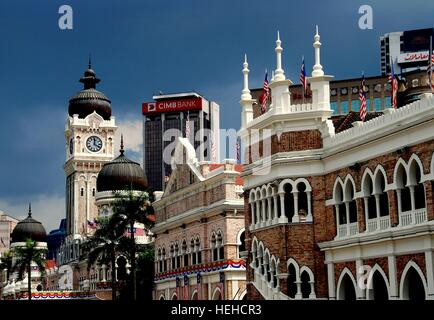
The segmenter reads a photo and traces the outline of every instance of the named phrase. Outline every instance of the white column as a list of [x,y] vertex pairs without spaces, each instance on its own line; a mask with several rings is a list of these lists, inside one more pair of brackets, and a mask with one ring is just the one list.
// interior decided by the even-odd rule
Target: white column
[[265,226],[266,218],[267,215],[266,210],[266,206],[265,201],[267,200],[263,199],[261,201],[262,208],[261,213],[262,211],[261,227]]
[[373,195],[375,196],[376,206],[376,217],[377,219],[380,218],[380,195],[378,194]]
[[278,211],[278,204],[277,195],[275,195],[277,194],[273,195],[274,206],[273,223],[276,223],[279,217],[280,213]]
[[309,299],[316,299],[315,289],[314,285],[314,281],[309,281],[311,291],[309,295]]
[[328,287],[328,291],[329,299],[332,300],[336,300],[335,278],[335,272],[334,265],[332,262],[328,262],[327,265],[327,275]]
[[[415,195],[414,197],[415,191],[415,186],[409,186],[411,198],[411,210],[414,211],[415,209]],[[414,219],[412,219],[413,224],[414,223]]]
[[311,202],[312,200],[311,198],[312,196],[310,191],[306,192],[307,194],[308,210],[308,214],[306,218],[307,223],[308,222],[312,222],[313,220],[312,210],[312,206]]
[[261,226],[260,225],[261,220],[261,216],[263,213],[261,215],[260,204],[260,200],[256,200],[256,219],[257,217],[255,225],[257,227]]
[[336,235],[339,236],[340,236],[339,231],[340,222],[339,221],[339,205],[337,204],[335,204],[335,208],[336,222]]
[[267,199],[268,205],[267,225],[270,225],[272,221],[273,215],[271,203],[272,199],[270,195]]
[[368,228],[369,214],[369,204],[368,206],[369,202],[368,197],[364,197],[363,199],[364,201],[365,217],[365,225],[366,227],[365,232],[368,232]]
[[285,192],[281,192],[280,194],[279,192],[281,206],[281,210],[279,219],[279,223],[287,223],[288,221],[287,217],[285,215],[285,202],[284,195],[285,197]]
[[255,216],[255,202],[251,202],[250,204],[251,210],[251,217],[252,221],[251,222],[251,226],[254,226],[255,224],[256,217]]
[[425,250],[425,255],[426,273],[428,290],[427,295],[427,299],[430,300],[434,300],[434,252],[431,250],[427,250],[426,252]]
[[350,222],[350,217],[349,213],[350,209],[349,206],[349,202],[347,202],[349,201],[345,202],[346,214],[346,223],[347,231],[347,235],[348,237],[350,232],[349,228]]
[[299,222],[298,207],[298,191],[293,191],[292,194],[293,194],[294,204],[294,214],[292,218],[292,222]]
[[365,300],[366,290],[361,289],[358,284],[360,279],[363,275],[363,273],[360,273],[359,270],[363,270],[363,262],[360,258],[356,259],[356,295],[358,300]]
[[102,280],[100,281],[104,282],[107,281],[106,276],[106,266],[104,263],[101,268],[102,270]]
[[301,283],[300,279],[297,279],[295,282],[297,287],[297,291],[295,297],[295,299],[302,299],[301,287]]
[[389,282],[390,300],[395,300],[399,299],[399,295],[397,277],[397,272],[396,257],[393,255],[389,255],[388,258]]

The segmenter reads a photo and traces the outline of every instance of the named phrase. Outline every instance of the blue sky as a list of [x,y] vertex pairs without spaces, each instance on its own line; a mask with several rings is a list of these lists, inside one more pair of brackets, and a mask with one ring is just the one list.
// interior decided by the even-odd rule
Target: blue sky
[[[425,0],[401,1],[348,1],[342,0],[320,1],[289,1],[223,0],[215,1],[193,0],[171,1],[167,0],[79,1],[44,1],[2,0],[0,6],[0,209],[18,217],[25,215],[28,201],[34,203],[34,216],[42,220],[48,230],[56,227],[64,214],[64,129],[69,98],[82,87],[78,80],[86,67],[88,54],[92,54],[93,68],[102,80],[98,87],[112,100],[113,113],[126,137],[129,157],[141,159],[140,103],[153,99],[152,95],[160,90],[166,93],[195,90],[220,104],[222,128],[238,128],[240,121],[240,107],[238,103],[242,84],[241,70],[244,53],[248,53],[251,87],[262,87],[264,69],[272,70],[275,66],[274,50],[276,31],[280,29],[283,51],[283,64],[287,77],[297,82],[302,54],[306,57],[306,66],[310,75],[313,58],[312,42],[315,24],[319,25],[322,44],[322,63],[326,72],[339,79],[359,76],[362,70],[368,75],[378,75],[380,70],[378,37],[386,32],[433,27],[434,2]],[[73,7],[74,30],[60,30],[58,26],[58,9],[64,3]],[[372,5],[374,22],[372,31],[358,29],[358,8],[364,4]]]

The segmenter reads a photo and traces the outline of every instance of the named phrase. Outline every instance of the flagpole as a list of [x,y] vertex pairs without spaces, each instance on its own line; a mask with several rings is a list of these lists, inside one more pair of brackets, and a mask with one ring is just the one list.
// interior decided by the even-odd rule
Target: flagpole
[[[304,84],[306,81],[305,79],[304,82],[302,85],[303,91],[302,89],[303,101],[302,99],[304,105],[305,102],[305,98],[307,90],[306,89],[304,86]],[[305,71],[306,67],[305,69],[304,59],[304,55],[302,55],[302,62],[303,68],[303,72],[305,75]]]

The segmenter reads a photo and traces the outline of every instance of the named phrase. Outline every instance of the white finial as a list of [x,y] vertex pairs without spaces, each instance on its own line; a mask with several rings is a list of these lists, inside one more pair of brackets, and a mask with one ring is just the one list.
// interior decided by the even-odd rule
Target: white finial
[[318,25],[316,25],[316,35],[319,35],[318,29]]
[[283,49],[281,46],[280,34],[278,30],[277,32],[277,36],[275,52],[276,52],[276,66],[274,80],[278,81],[283,80],[285,80],[284,70],[282,68],[281,54],[283,50]]
[[313,46],[315,49],[315,65],[313,66],[312,77],[317,77],[325,75],[321,64],[320,63],[320,48],[321,44],[319,40],[320,40],[320,38],[318,30],[318,26],[316,26],[316,33],[314,37],[314,41]]
[[251,100],[252,98],[251,94],[250,93],[248,82],[248,76],[249,72],[248,65],[247,56],[245,53],[245,58],[244,60],[242,72],[243,74],[243,80],[244,80],[243,84],[243,88],[241,98],[241,100]]

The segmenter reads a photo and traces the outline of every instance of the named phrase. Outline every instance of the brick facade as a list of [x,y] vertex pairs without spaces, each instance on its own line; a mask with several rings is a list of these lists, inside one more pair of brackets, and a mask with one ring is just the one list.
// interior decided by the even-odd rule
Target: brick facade
[[[188,164],[179,164],[173,172],[166,187],[166,191],[161,198],[154,202],[156,217],[156,225],[154,231],[156,236],[155,245],[155,278],[156,288],[154,292],[154,299],[172,299],[175,292],[178,300],[206,299],[241,299],[246,290],[245,271],[244,267],[245,261],[240,256],[240,237],[245,225],[242,196],[242,181],[238,176],[243,167],[230,161],[222,164],[200,164],[195,172]],[[166,269],[160,267],[164,260],[166,264]],[[198,249],[193,249],[192,243],[197,244]],[[184,283],[185,276],[188,276],[188,284]],[[173,251],[173,248],[179,248],[179,252]],[[201,278],[198,284],[198,273]],[[161,255],[164,248],[165,256]],[[172,265],[173,257],[176,264]],[[184,242],[187,250],[184,252]],[[209,271],[212,265],[214,271]]]

